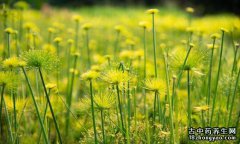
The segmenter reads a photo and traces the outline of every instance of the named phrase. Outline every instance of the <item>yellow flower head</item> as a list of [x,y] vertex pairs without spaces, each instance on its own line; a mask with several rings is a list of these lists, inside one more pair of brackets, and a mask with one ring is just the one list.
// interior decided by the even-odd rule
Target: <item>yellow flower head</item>
[[73,18],[74,21],[78,22],[83,19],[82,18],[80,15],[74,15]]
[[211,38],[214,39],[219,39],[220,38],[220,34],[216,33],[215,33],[211,35]]
[[98,72],[100,72],[102,69],[103,68],[99,65],[92,65],[91,68],[91,70]]
[[224,28],[220,28],[221,31],[228,33],[230,31],[228,29]]
[[81,75],[81,78],[84,80],[90,80],[95,79],[99,77],[99,73],[95,71],[89,70],[91,71],[86,72]]
[[209,106],[205,105],[204,106],[200,106],[196,107],[193,108],[193,112],[197,113],[198,112],[206,111],[210,109]]
[[186,10],[186,12],[190,13],[194,13],[195,9],[194,11],[194,8],[190,7],[188,7],[184,10]]
[[57,85],[54,83],[47,83],[46,86],[47,89],[52,89],[56,87]]
[[63,40],[62,39],[61,37],[56,37],[54,40],[54,42],[59,43]]
[[6,28],[5,31],[6,33],[11,34],[15,31],[11,28]]
[[145,89],[152,91],[163,92],[165,93],[166,87],[165,82],[162,80],[154,78],[155,79],[147,79],[145,83]]
[[92,24],[88,23],[85,23],[82,27],[82,29],[86,30],[90,30],[88,29],[92,28]]
[[25,66],[26,64],[27,63],[23,61],[16,57],[12,57],[10,58],[9,58],[3,61],[3,68],[10,68],[8,69],[16,68],[21,66]]
[[114,106],[115,102],[115,97],[111,95],[106,92],[104,93],[99,93],[94,96],[94,101],[98,109],[99,108],[100,110],[109,109]]
[[119,70],[108,70],[107,72],[103,73],[103,75],[101,77],[103,80],[111,84],[118,84],[123,82],[127,82],[129,79],[130,81],[130,79],[129,75],[125,72],[123,72]]
[[48,32],[50,33],[54,33],[55,31],[55,29],[50,27],[49,29],[48,27]]
[[67,43],[68,41],[68,44],[73,44],[74,42],[74,40],[72,39],[68,39]]
[[139,24],[139,26],[144,28],[145,29],[150,27],[150,23],[146,21],[140,21]]
[[56,49],[53,45],[49,44],[44,44],[43,46],[43,50],[44,50],[51,53],[55,53]]
[[113,28],[118,32],[122,32],[124,28],[122,27],[124,26],[118,25]]
[[80,53],[78,52],[76,52],[72,54],[73,56],[78,57],[80,56]]
[[79,73],[80,72],[76,69],[71,68],[69,71],[69,72],[75,74],[73,75],[78,75]]
[[125,50],[120,53],[120,58],[127,59],[132,59],[133,57],[133,53],[134,55],[133,51],[129,50]]
[[154,14],[159,12],[159,10],[157,9],[150,9],[145,12],[149,14]]

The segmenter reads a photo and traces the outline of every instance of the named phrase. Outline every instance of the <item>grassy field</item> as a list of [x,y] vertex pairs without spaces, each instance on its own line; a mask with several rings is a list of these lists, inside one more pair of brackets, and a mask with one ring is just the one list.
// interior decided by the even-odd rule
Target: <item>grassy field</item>
[[[212,136],[228,136],[234,140],[214,141],[218,143],[239,143],[239,132],[236,135],[226,135],[222,132],[223,128],[235,127],[239,131],[240,99],[240,90],[239,77],[240,73],[239,58],[240,18],[230,14],[209,15],[202,17],[196,15],[197,11],[190,7],[185,10],[170,8],[147,9],[143,7],[130,7],[126,8],[114,7],[84,7],[79,9],[53,8],[46,6],[40,11],[29,9],[25,3],[19,2],[12,9],[2,6],[0,21],[0,51],[1,61],[0,82],[1,90],[0,117],[1,121],[0,128],[0,143],[19,144],[40,143],[64,143],[68,144],[81,143],[123,143],[134,144],[145,143],[149,144],[158,143],[206,143],[213,140],[195,141],[189,140],[190,128],[195,128],[195,134],[206,137],[205,128],[210,127],[219,127],[219,134],[212,131]],[[236,136],[236,140],[229,136]]]

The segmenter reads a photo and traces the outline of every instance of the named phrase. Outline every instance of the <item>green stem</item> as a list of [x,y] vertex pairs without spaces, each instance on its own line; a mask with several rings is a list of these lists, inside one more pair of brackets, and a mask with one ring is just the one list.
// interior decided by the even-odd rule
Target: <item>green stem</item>
[[118,44],[120,32],[118,30],[117,32],[116,39],[114,45],[114,56],[116,60],[118,49]]
[[[73,71],[71,78],[70,86],[68,91],[67,98],[67,102],[69,109],[67,110],[66,119],[66,138],[68,135],[69,128],[70,118],[70,112],[72,100],[72,94],[74,81],[75,75]],[[73,68],[76,69],[77,63],[77,58],[79,57],[75,56],[74,63],[74,64]]]
[[76,21],[75,34],[75,48],[77,51],[78,47],[78,37],[79,33],[78,35],[79,31],[79,23],[80,22]]
[[173,136],[174,132],[173,117],[173,100],[172,102],[173,97],[172,99],[170,98],[169,89],[170,89],[169,86],[170,85],[169,82],[169,75],[168,66],[166,54],[164,54],[164,62],[165,70],[166,78],[167,90],[167,94],[166,92],[168,99],[169,107],[170,119],[169,117],[170,121],[170,143],[174,143],[172,144],[176,143],[174,141],[174,134]]
[[59,128],[57,123],[56,118],[54,114],[54,113],[51,102],[50,101],[49,95],[48,95],[47,91],[43,77],[42,72],[40,67],[38,68],[40,76],[44,90],[46,96],[47,102],[48,102],[51,113],[55,126],[59,139],[60,144],[62,144],[62,139]]
[[230,110],[228,120],[228,126],[227,124],[228,128],[231,123],[231,119],[233,108],[236,95],[237,91],[238,85],[240,74],[240,70],[239,68],[238,74],[235,85],[233,96],[230,107]]
[[[146,60],[147,56],[146,47],[146,28],[144,28],[143,45],[144,43],[144,83],[146,80]],[[143,89],[144,104],[144,113],[146,113],[146,89]]]
[[118,104],[120,115],[121,123],[121,127],[123,132],[124,140],[125,138],[125,131],[123,119],[122,108],[121,106],[120,95],[119,85],[117,83],[116,85],[118,100]]
[[106,142],[105,134],[104,123],[104,112],[105,111],[101,110],[101,116],[102,130],[103,144],[107,143]]
[[2,91],[1,95],[3,103],[4,109],[5,109],[6,117],[8,125],[8,129],[10,136],[11,143],[13,144],[14,141],[13,136],[12,129],[11,128],[11,124],[8,112],[7,106],[6,105],[4,96],[5,84],[2,86]]
[[[155,124],[156,112],[157,98],[158,100],[157,96],[158,98],[157,91],[155,91],[154,94],[155,94],[154,99],[154,105],[153,118],[152,123],[153,133],[152,134],[154,135],[155,131]],[[154,136],[153,136],[153,137],[154,137]]]
[[[208,91],[207,100],[206,101],[208,106],[210,107],[210,103],[211,91],[211,83],[212,79],[211,81],[212,77],[212,72],[213,58],[215,44],[216,38],[214,38],[213,41],[213,46],[211,50],[210,61],[209,68],[208,83],[208,88],[207,93]],[[209,119],[209,110],[208,112],[208,121]]]
[[190,70],[187,70],[187,85],[188,89],[187,87],[188,91],[188,126],[190,129],[191,125],[191,99],[190,92],[191,92],[190,88],[191,90],[190,85]]
[[157,67],[156,52],[156,37],[155,26],[154,13],[152,15],[152,25],[153,29],[152,27],[153,42],[153,46],[154,56],[154,60],[155,74],[155,78],[157,78]]
[[146,129],[147,137],[147,144],[150,144],[151,143],[150,136],[149,124],[148,117],[148,108],[147,110],[148,106],[146,106],[146,120],[145,118],[146,123],[146,127],[147,131]]
[[98,142],[97,137],[97,133],[95,119],[94,108],[94,104],[93,91],[92,80],[90,80],[90,90],[91,102],[91,106],[92,116],[93,124],[94,132],[95,144],[99,143]]
[[22,70],[24,74],[26,80],[31,94],[34,104],[37,114],[38,119],[40,123],[40,125],[44,135],[44,139],[46,144],[50,144],[49,143],[46,132],[44,127],[43,122],[41,118],[37,104],[34,96],[32,88],[30,82],[28,78],[25,70],[23,66],[22,69]]
[[90,52],[89,41],[89,32],[90,31],[86,30],[86,42],[87,54],[88,58],[87,56],[88,64],[88,68],[87,66],[88,70],[91,66],[91,61],[90,57],[91,59],[90,54],[91,56]]
[[214,93],[213,102],[212,107],[212,111],[210,121],[210,126],[212,126],[213,117],[215,108],[216,99],[218,87],[218,84],[220,75],[221,67],[222,57],[223,49],[224,35],[224,31],[222,31],[222,37],[221,42],[220,55],[218,67],[217,77],[216,82]]
[[9,59],[11,55],[10,50],[10,35],[11,34],[7,33],[7,45],[8,53],[8,57]]

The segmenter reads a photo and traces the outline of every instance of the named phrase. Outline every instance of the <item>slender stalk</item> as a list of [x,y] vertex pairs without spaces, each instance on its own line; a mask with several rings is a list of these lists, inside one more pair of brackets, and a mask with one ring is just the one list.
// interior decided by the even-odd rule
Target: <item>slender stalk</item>
[[154,56],[154,60],[155,74],[155,78],[157,78],[157,67],[156,52],[156,39],[155,24],[154,13],[152,13],[152,28],[153,42],[153,46]]
[[[212,72],[213,58],[215,44],[216,38],[214,38],[213,41],[213,46],[211,50],[210,61],[209,67],[208,82],[208,88],[207,93],[208,91],[206,102],[209,107],[210,107],[210,103],[211,91],[211,83],[212,79],[211,81],[212,77]],[[209,110],[208,112],[208,122],[209,120]]]
[[103,110],[99,111],[101,112],[101,118],[102,130],[103,144],[107,143],[106,142],[105,134],[104,123],[104,111]]
[[120,31],[117,31],[116,38],[114,45],[114,56],[116,60],[118,49],[118,45],[120,33]]
[[16,104],[16,94],[14,93],[12,94],[13,98],[13,103],[14,117],[14,127],[15,133],[16,135],[17,127],[17,117]]
[[10,48],[10,33],[7,33],[7,43],[8,55],[8,59],[11,55]]
[[174,141],[174,134],[173,136],[174,132],[173,117],[173,100],[172,102],[173,97],[172,99],[170,98],[169,89],[170,89],[169,86],[170,85],[169,82],[169,77],[168,64],[166,54],[164,54],[164,63],[165,69],[166,79],[167,89],[167,93],[166,93],[168,98],[169,108],[169,112],[170,116],[169,121],[170,119],[170,143],[174,143],[172,144],[176,143]]
[[92,116],[93,124],[94,132],[95,144],[99,143],[98,142],[97,137],[97,133],[95,119],[94,108],[94,104],[93,91],[92,80],[90,80],[90,90],[91,102],[91,106]]
[[79,31],[79,21],[76,21],[75,30],[75,48],[77,51],[78,47],[78,43]]
[[222,37],[221,41],[220,56],[219,60],[218,69],[216,83],[214,91],[214,95],[213,99],[212,110],[210,121],[210,126],[212,126],[213,117],[215,108],[216,99],[218,87],[218,85],[220,74],[221,69],[222,57],[223,49],[224,35],[224,31],[222,31]]
[[91,66],[91,61],[90,56],[91,54],[90,53],[89,40],[89,30],[86,30],[86,41],[87,55],[88,64],[87,66],[88,70]]
[[159,92],[155,91],[154,94],[155,94],[154,99],[154,105],[153,118],[152,122],[153,134],[154,136],[155,130],[155,126],[156,112],[156,108],[158,96],[157,93]]
[[54,114],[54,113],[51,102],[50,101],[49,95],[48,95],[47,91],[43,77],[42,72],[40,67],[38,68],[40,76],[44,90],[46,96],[47,102],[48,102],[51,113],[55,126],[59,139],[60,144],[62,144],[62,139],[59,128],[57,123],[56,118]]
[[125,138],[125,131],[123,119],[122,108],[121,106],[120,95],[119,85],[117,83],[116,85],[118,100],[118,104],[120,115],[121,123],[121,127],[123,132],[124,140]]
[[[179,126],[178,121],[178,112],[179,114],[178,105],[178,101],[179,101],[177,96],[176,95],[176,90],[174,90],[173,93],[172,97],[176,99],[174,99],[175,101],[174,100],[175,106],[176,116],[175,120],[176,118],[176,124],[175,122],[176,127],[175,129],[177,130],[176,133],[176,143],[180,142],[179,141],[179,135],[178,131]],[[180,85],[181,80],[183,72],[183,70],[187,62],[187,60],[191,51],[192,47],[193,46],[189,46],[189,49],[188,50],[182,66],[182,68],[181,68],[179,73],[177,77],[177,81],[175,89],[177,89]]]
[[238,85],[240,74],[240,69],[239,69],[236,81],[234,89],[233,97],[231,102],[229,115],[228,120],[228,122],[227,127],[228,125],[228,128],[231,123],[231,119],[233,108],[236,95],[237,91]]
[[[70,86],[68,90],[67,98],[67,102],[69,109],[67,110],[66,117],[66,131],[65,129],[66,133],[66,138],[68,135],[69,128],[70,118],[70,112],[72,100],[72,95],[74,80],[75,76],[74,71],[71,76],[71,81],[69,86]],[[76,69],[77,63],[77,58],[79,57],[75,56],[74,61],[74,63],[73,68]]]
[[[145,84],[146,76],[146,60],[147,56],[146,43],[146,27],[144,27],[143,41],[144,49],[144,82]],[[146,89],[143,89],[144,104],[144,112],[146,115]]]
[[24,74],[26,80],[31,94],[34,104],[37,114],[38,119],[40,123],[40,125],[44,135],[44,139],[46,144],[50,144],[49,143],[47,136],[46,131],[44,127],[43,122],[40,115],[37,103],[36,102],[33,92],[30,82],[28,78],[25,70],[23,66],[22,69],[22,70]]
[[147,131],[146,129],[147,137],[147,144],[150,144],[151,143],[150,136],[149,124],[148,117],[148,107],[146,104],[146,120],[145,118],[146,123],[146,127]]
[[[46,116],[48,107],[48,102],[46,102],[46,104],[43,117],[43,123],[45,123]],[[42,131],[41,131],[39,136],[38,143],[39,144],[40,144],[41,137],[42,133]],[[48,94],[50,97],[50,88]]]
[[191,92],[190,88],[191,90],[190,85],[190,70],[187,70],[187,82],[188,96],[188,126],[190,129],[191,125],[191,99],[190,92]]
[[1,98],[2,96],[3,105],[5,110],[8,127],[8,129],[10,136],[10,140],[12,144],[13,144],[14,141],[13,136],[11,125],[10,118],[9,117],[8,110],[6,105],[4,96],[5,84],[3,84],[2,89]]

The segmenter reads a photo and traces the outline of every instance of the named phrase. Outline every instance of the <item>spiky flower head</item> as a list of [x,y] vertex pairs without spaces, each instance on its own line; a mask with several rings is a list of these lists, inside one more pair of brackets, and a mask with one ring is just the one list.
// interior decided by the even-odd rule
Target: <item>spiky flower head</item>
[[103,80],[111,84],[118,84],[123,82],[127,82],[129,79],[130,81],[130,79],[129,75],[125,72],[123,72],[119,70],[109,70],[105,72],[104,72],[101,77],[102,79]]
[[58,58],[54,53],[50,53],[46,51],[42,50],[30,50],[30,51],[23,53],[22,57],[24,61],[26,61],[28,67],[33,68],[41,68],[46,70],[50,70],[54,69],[58,67],[59,63],[60,62]]
[[3,68],[10,69],[16,68],[19,67],[27,65],[26,64],[26,62],[22,61],[20,58],[16,57],[12,57],[10,58],[9,58],[3,61]]
[[151,79],[147,79],[145,83],[145,89],[146,89],[150,91],[155,91],[163,93],[165,93],[166,87],[165,82],[163,80],[155,78]]
[[[201,50],[195,49],[191,51],[189,55],[186,63],[184,67],[183,66],[183,70],[195,70],[201,66],[201,64],[204,64],[206,62],[207,58],[207,51],[205,50]],[[187,51],[182,48],[183,49],[179,49],[175,50],[171,55],[170,53],[170,67],[177,70],[181,70],[185,59],[187,54]]]
[[68,39],[67,42],[69,44],[73,44],[74,42],[74,40],[72,39]]
[[194,8],[190,7],[186,7],[186,10],[185,8],[186,12],[190,13],[194,13],[195,9],[194,11]]
[[95,79],[99,77],[99,73],[95,71],[91,70],[89,71],[88,71],[82,74],[81,77],[83,80],[90,80]]
[[146,13],[151,14],[155,14],[159,12],[159,10],[157,9],[150,9],[146,11]]
[[4,31],[8,34],[11,34],[15,31],[11,28],[6,28]]
[[115,97],[111,95],[106,92],[102,93],[103,92],[96,94],[94,97],[94,101],[98,109],[102,110],[106,109],[110,109],[115,103]]
[[127,59],[132,59],[133,57],[134,52],[131,50],[124,50],[119,54],[120,58]]

